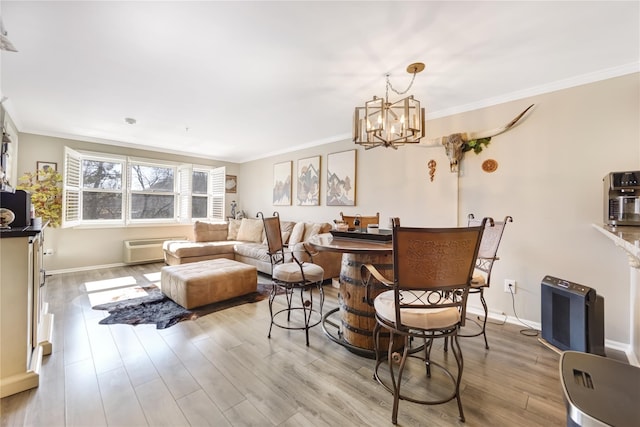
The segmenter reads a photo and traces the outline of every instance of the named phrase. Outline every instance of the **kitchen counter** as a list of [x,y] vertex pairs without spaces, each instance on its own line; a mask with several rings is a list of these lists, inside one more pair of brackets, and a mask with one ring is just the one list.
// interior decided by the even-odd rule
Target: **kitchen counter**
[[599,231],[614,242],[616,246],[620,247],[627,253],[631,267],[640,268],[640,227],[634,226],[615,226],[592,224],[595,229]]
[[16,227],[5,229],[0,229],[0,238],[24,237],[35,236],[43,230],[40,228],[34,228],[29,226],[27,227]]

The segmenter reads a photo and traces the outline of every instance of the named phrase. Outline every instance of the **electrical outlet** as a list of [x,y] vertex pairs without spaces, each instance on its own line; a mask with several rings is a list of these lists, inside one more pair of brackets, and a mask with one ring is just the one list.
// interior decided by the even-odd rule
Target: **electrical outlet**
[[514,279],[505,279],[504,284],[504,292],[508,293],[512,293],[515,294],[516,292],[516,280]]

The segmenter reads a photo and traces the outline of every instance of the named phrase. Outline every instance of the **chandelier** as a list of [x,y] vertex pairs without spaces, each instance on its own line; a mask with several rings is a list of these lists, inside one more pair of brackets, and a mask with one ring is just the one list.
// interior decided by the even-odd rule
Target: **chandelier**
[[5,31],[4,26],[1,19],[0,20],[0,50],[6,51],[17,52],[17,50],[7,37],[8,33]]
[[353,141],[357,144],[361,145],[368,149],[381,146],[397,149],[397,146],[409,143],[419,143],[421,138],[425,136],[425,127],[424,123],[425,117],[424,109],[420,107],[420,103],[412,95],[390,104],[388,97],[389,89],[399,95],[403,95],[412,87],[416,74],[424,70],[425,66],[423,63],[413,63],[407,67],[407,72],[412,74],[412,78],[406,90],[400,92],[393,88],[389,79],[389,74],[386,75],[386,90],[384,99],[374,96],[372,100],[365,102],[364,107],[356,107],[354,115]]

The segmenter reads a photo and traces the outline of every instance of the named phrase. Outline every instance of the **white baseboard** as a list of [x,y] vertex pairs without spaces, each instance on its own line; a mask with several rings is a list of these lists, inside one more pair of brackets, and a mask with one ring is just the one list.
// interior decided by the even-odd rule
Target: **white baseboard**
[[99,269],[111,268],[116,267],[120,267],[128,265],[124,263],[115,263],[113,264],[99,265],[91,266],[79,267],[67,269],[51,270],[46,270],[46,275],[54,275],[58,274],[69,273]]
[[[541,323],[528,320],[523,320],[512,316],[508,316],[502,313],[488,311],[488,322],[492,321],[498,323],[507,323],[516,325],[520,325],[540,331],[541,331]],[[605,339],[605,349],[617,350],[625,353],[630,364],[636,366],[640,366],[637,356],[634,354],[630,345],[616,341]],[[473,315],[484,316],[484,311],[480,308],[467,306],[467,313]]]

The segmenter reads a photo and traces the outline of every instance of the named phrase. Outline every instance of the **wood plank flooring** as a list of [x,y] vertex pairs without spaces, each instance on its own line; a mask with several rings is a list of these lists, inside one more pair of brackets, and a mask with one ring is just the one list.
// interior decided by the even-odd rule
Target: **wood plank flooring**
[[[53,353],[44,359],[39,388],[1,399],[1,426],[391,426],[391,395],[372,378],[373,360],[359,356],[328,339],[319,325],[311,330],[309,347],[305,347],[304,332],[274,328],[271,339],[267,338],[269,319],[268,300],[241,305],[159,331],[152,325],[98,325],[107,312],[92,309],[84,285],[89,282],[132,276],[139,285],[156,281],[152,275],[161,269],[161,263],[56,275],[48,278],[48,297],[51,312],[55,315]],[[398,424],[402,426],[560,426],[566,424],[558,371],[558,355],[539,343],[537,339],[520,333],[524,326],[490,324],[488,333],[491,350],[485,350],[481,337],[460,339],[465,362],[461,395],[467,423],[460,423],[455,401],[433,407],[400,401]],[[423,382],[422,370],[409,368],[407,390],[421,390],[416,384]],[[337,306],[337,290],[326,284],[325,312]],[[441,363],[450,363],[439,342],[433,352]]]

